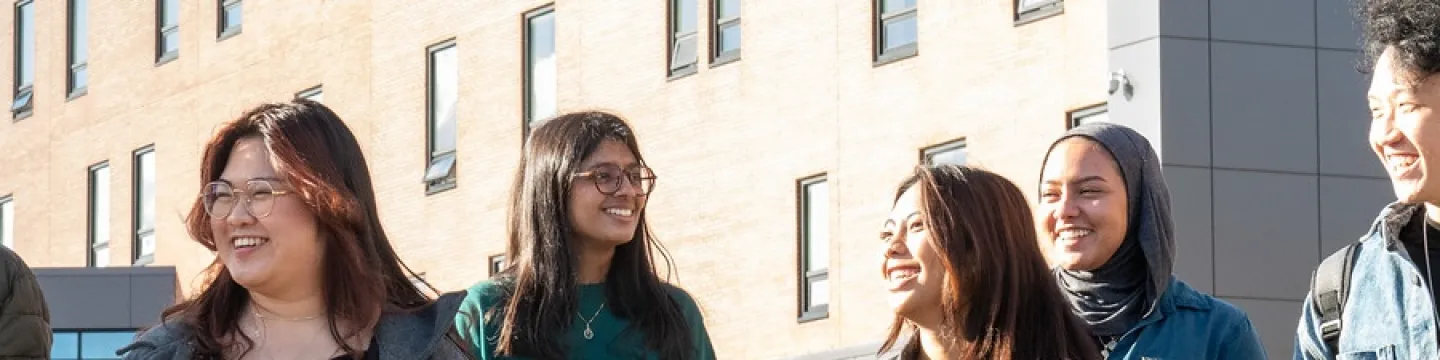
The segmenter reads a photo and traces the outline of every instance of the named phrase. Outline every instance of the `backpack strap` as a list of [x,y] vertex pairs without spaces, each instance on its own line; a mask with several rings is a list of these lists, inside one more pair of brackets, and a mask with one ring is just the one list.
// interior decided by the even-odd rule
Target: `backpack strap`
[[1324,259],[1312,275],[1311,284],[1311,291],[1316,309],[1319,313],[1321,336],[1332,352],[1338,352],[1338,341],[1342,327],[1341,317],[1348,293],[1350,276],[1358,251],[1355,251],[1358,243],[1348,245]]

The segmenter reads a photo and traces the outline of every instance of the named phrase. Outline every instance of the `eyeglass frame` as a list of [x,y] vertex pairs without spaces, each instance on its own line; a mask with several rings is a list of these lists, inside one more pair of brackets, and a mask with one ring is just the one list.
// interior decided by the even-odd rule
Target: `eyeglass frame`
[[[258,219],[267,217],[274,211],[274,204],[272,203],[269,209],[264,214],[260,214],[254,211],[252,190],[245,190],[239,189],[229,182],[221,180],[208,182],[204,185],[206,190],[213,186],[222,184],[230,189],[230,196],[235,197],[239,197],[247,213]],[[282,189],[274,183],[281,182],[270,179],[250,179],[245,182],[246,188],[250,188],[252,183],[262,182],[267,184],[272,187],[270,194],[277,197],[291,194],[295,191]],[[206,214],[213,219],[228,217],[235,209],[235,205],[231,205],[231,208],[222,217],[218,217],[212,213],[212,204],[207,205],[205,198],[209,194],[203,189],[198,196],[201,201],[202,207]]]
[[[579,172],[572,174],[571,178],[583,178],[588,179],[593,183],[596,190],[605,195],[612,196],[619,193],[622,185],[630,185],[636,188],[641,188],[639,181],[631,179],[630,175],[633,170],[644,169],[649,171],[650,177],[638,177],[642,180],[650,180],[650,186],[639,190],[639,196],[647,196],[652,193],[657,182],[658,178],[653,169],[647,166],[634,166],[627,169],[612,165],[606,164],[598,166],[586,171]],[[615,189],[608,192],[601,188],[601,182],[595,179],[600,167],[608,167],[620,168],[618,169],[627,176],[620,176],[624,183],[615,185]]]

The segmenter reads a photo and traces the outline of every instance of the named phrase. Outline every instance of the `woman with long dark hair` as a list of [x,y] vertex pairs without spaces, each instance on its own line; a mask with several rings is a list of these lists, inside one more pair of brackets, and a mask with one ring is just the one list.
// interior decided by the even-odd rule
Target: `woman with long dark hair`
[[890,216],[884,223],[880,237],[884,243],[882,275],[887,282],[890,303],[896,316],[888,337],[879,353],[889,352],[904,334],[911,339],[899,349],[899,359],[1004,359],[1095,360],[1101,358],[1082,323],[1070,313],[1049,272],[1037,240],[1029,206],[1021,190],[1001,175],[969,167],[945,165],[919,168],[898,187]]
[[645,225],[645,206],[657,178],[645,163],[632,129],[618,116],[600,112],[577,112],[550,119],[534,129],[524,149],[511,194],[506,267],[496,278],[471,287],[455,324],[480,359],[526,358],[541,359],[714,359],[714,354],[700,311],[691,296],[657,276],[655,254],[670,258]]
[[397,256],[377,216],[375,197],[367,164],[354,135],[337,115],[321,104],[306,100],[260,105],[221,127],[205,148],[200,169],[200,191],[186,220],[187,230],[196,241],[217,254],[208,271],[209,281],[197,295],[164,311],[161,325],[146,330],[135,342],[119,351],[125,359],[372,359],[389,358],[426,359],[463,359],[469,357],[451,327],[463,293],[449,294],[434,302],[409,280],[411,273]]

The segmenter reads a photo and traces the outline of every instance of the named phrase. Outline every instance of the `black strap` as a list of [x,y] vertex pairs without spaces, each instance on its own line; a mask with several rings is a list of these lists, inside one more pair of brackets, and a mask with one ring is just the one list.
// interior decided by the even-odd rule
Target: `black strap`
[[1350,275],[1355,261],[1357,244],[1350,244],[1332,254],[1323,260],[1312,275],[1311,290],[1316,308],[1320,318],[1320,325],[1322,338],[1328,346],[1331,352],[1338,352],[1338,341],[1342,328],[1341,317],[1348,292]]

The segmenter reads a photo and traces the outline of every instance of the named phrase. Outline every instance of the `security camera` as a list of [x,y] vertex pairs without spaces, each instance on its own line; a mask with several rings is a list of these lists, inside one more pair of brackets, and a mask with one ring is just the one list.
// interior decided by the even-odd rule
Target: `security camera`
[[1123,87],[1128,89],[1129,80],[1123,69],[1112,72],[1110,75],[1108,83],[1108,94],[1112,95]]

